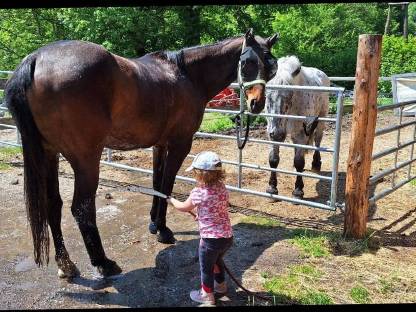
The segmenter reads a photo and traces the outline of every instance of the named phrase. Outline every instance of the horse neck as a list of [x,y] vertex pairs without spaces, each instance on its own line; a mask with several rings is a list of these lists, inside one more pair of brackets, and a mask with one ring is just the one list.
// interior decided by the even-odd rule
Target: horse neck
[[213,97],[225,88],[237,78],[237,67],[242,47],[243,37],[228,39],[213,45],[195,47],[182,50],[184,57],[184,66],[188,77],[193,84],[203,96],[205,104]]

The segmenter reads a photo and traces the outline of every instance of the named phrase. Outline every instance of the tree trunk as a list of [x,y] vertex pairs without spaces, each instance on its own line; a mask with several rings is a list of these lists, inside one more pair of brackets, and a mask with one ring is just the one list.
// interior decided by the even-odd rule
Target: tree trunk
[[195,5],[183,7],[181,14],[183,22],[185,27],[184,42],[185,46],[192,46],[200,44],[201,36],[201,25],[200,18],[201,6]]
[[388,35],[389,34],[389,30],[391,18],[391,6],[389,5],[388,9],[388,13],[386,22],[385,26],[384,35]]
[[360,35],[359,38],[356,69],[353,120],[347,168],[345,197],[346,201],[346,206],[344,224],[344,235],[348,237],[361,238],[365,237],[369,202],[369,180],[373,145],[377,114],[377,92],[382,42],[382,35]]
[[408,2],[407,4],[403,4],[402,8],[404,12],[403,13],[403,36],[407,41],[408,37]]

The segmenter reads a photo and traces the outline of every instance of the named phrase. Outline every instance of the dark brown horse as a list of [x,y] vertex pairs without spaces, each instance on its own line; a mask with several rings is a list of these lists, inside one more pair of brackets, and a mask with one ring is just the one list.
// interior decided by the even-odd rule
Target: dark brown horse
[[[265,38],[254,36],[250,29],[244,36],[227,39],[215,44],[188,48],[175,52],[155,52],[136,59],[129,59],[110,53],[101,46],[92,43],[79,41],[60,41],[44,46],[26,57],[19,66],[8,83],[5,92],[6,102],[15,120],[22,137],[24,164],[26,207],[33,237],[35,261],[39,266],[49,262],[49,247],[48,224],[52,233],[56,254],[55,258],[61,277],[71,277],[79,273],[69,256],[65,247],[60,225],[62,202],[59,192],[58,177],[58,154],[62,154],[72,166],[75,177],[74,194],[71,210],[80,230],[92,264],[104,277],[122,272],[116,263],[106,257],[96,224],[95,196],[99,179],[99,162],[104,147],[121,150],[128,150],[153,146],[153,188],[165,194],[171,194],[175,176],[191,148],[193,135],[199,128],[207,102],[237,78],[237,73],[252,112],[259,113],[265,106],[265,81],[271,79],[276,66],[275,60],[269,53],[278,36]],[[174,235],[166,225],[166,200],[154,197],[151,212],[150,232],[155,234],[159,231],[158,240],[163,243],[174,243]]]

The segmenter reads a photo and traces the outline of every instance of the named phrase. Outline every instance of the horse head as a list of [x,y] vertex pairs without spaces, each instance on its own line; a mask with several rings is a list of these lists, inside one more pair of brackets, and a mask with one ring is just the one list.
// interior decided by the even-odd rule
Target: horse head
[[[298,58],[294,56],[288,56],[277,59],[277,70],[275,76],[270,80],[270,84],[275,85],[294,85],[298,84],[299,74],[301,70],[301,64]],[[293,90],[272,90],[267,92],[266,101],[266,109],[268,113],[279,114],[283,115],[290,114],[290,110],[293,105],[292,101],[293,95]],[[287,119],[285,118],[268,117],[268,133],[275,137],[279,137],[283,135],[282,133],[286,131]]]
[[278,39],[278,35],[276,34],[268,38],[263,38],[259,36],[254,36],[251,28],[245,35],[241,54],[238,69],[238,81],[245,95],[249,108],[251,112],[257,114],[261,112],[265,105],[265,90],[266,82],[273,78],[277,69],[277,63],[275,58],[271,53],[271,49]]

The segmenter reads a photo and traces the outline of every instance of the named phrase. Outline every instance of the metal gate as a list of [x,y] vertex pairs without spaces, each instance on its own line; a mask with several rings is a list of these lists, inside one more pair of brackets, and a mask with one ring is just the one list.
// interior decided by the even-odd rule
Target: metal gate
[[[409,73],[405,74],[395,75],[392,78],[393,104],[377,107],[377,112],[390,110],[394,110],[395,115],[399,116],[399,123],[382,129],[375,130],[375,137],[380,136],[397,130],[395,146],[381,151],[372,155],[372,162],[380,158],[394,153],[394,164],[393,168],[388,168],[371,177],[368,185],[373,186],[379,181],[388,175],[392,175],[391,187],[373,195],[369,200],[370,204],[374,204],[378,200],[390,194],[394,191],[411,181],[416,179],[416,175],[411,173],[412,164],[416,161],[414,157],[414,145],[416,142],[416,73]],[[401,129],[412,126],[414,127],[412,139],[401,143]],[[410,148],[408,160],[398,163],[398,153],[406,147]],[[396,171],[407,167],[407,171],[406,178],[396,183]],[[408,117],[410,120],[404,122],[403,117]]]
[[[344,88],[338,87],[295,86],[277,85],[267,85],[266,89],[275,90],[292,90],[312,92],[325,92],[335,94],[336,98],[336,114],[335,118],[318,118],[318,121],[335,123],[335,135],[332,147],[319,147],[282,142],[278,142],[247,137],[249,142],[272,145],[277,145],[294,148],[301,148],[311,150],[317,150],[321,152],[333,154],[331,176],[323,176],[323,175],[272,168],[255,164],[242,162],[244,150],[236,150],[237,160],[223,160],[224,164],[238,167],[237,181],[236,185],[226,185],[227,190],[269,198],[305,205],[311,207],[329,210],[334,210],[342,204],[337,202],[337,197],[338,169],[340,140],[344,95]],[[243,172],[243,168],[247,168],[256,170],[279,173],[289,175],[300,176],[308,178],[330,181],[331,185],[330,196],[326,204],[280,195],[276,195],[258,191],[251,189],[242,187]],[[271,114],[262,113],[255,115],[245,111],[245,105],[244,96],[240,93],[240,110],[205,109],[205,112],[216,112],[226,114],[240,115],[241,118],[246,115],[283,118],[299,120],[305,120],[308,116],[302,116]],[[107,160],[102,160],[101,163],[113,167],[153,175],[152,170],[135,167],[122,164],[112,161],[112,150],[106,148]],[[200,132],[196,132],[194,137],[215,138],[238,141],[237,135],[225,135]],[[17,130],[15,126],[0,124],[0,126],[16,129],[17,137],[17,142],[0,141],[0,145],[3,144],[16,146],[20,146],[20,138]],[[195,183],[195,179],[178,175],[175,179],[189,183]],[[239,89],[238,84],[230,84],[232,88]],[[190,154],[186,157],[193,158],[196,156]],[[152,148],[147,148],[146,151],[152,151]],[[7,110],[5,107],[1,110]]]
[[[342,204],[336,202],[338,175],[339,152],[341,128],[344,94],[344,88],[338,87],[293,86],[279,85],[267,85],[266,89],[275,90],[292,90],[314,92],[322,92],[335,93],[337,100],[337,112],[335,118],[318,118],[318,121],[325,122],[332,122],[336,124],[334,142],[332,147],[316,147],[308,145],[304,145],[258,139],[248,137],[247,142],[251,142],[260,144],[277,145],[295,148],[302,148],[310,150],[319,150],[319,151],[333,154],[332,168],[330,177],[317,174],[313,174],[272,168],[255,164],[242,162],[244,150],[236,149],[237,160],[221,160],[225,164],[235,166],[238,168],[237,180],[236,185],[226,185],[227,190],[253,195],[285,201],[297,204],[302,204],[307,206],[329,210],[334,210]],[[329,181],[331,182],[331,188],[330,197],[326,204],[280,195],[276,195],[258,191],[242,187],[243,172],[243,168],[279,173]],[[246,115],[283,118],[301,120],[305,120],[307,116],[302,116],[271,114],[262,113],[255,115],[245,111],[245,105],[244,96],[240,93],[240,110],[209,109],[205,109],[205,112],[214,112],[228,114],[240,115],[241,118]],[[101,161],[102,164],[133,171],[153,175],[152,170],[140,168],[119,164],[111,160],[112,151],[107,149],[107,161]],[[211,138],[223,139],[237,141],[238,139],[236,135],[228,135],[196,132],[194,137]],[[180,181],[191,183],[196,183],[195,179],[178,175],[175,178]],[[235,89],[239,89],[239,85],[235,83],[229,86]],[[188,154],[188,158],[193,158],[197,155]],[[242,140],[243,135],[240,135],[240,140]],[[144,150],[153,151],[149,148]]]

